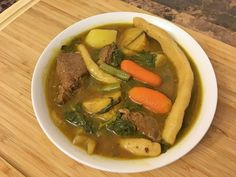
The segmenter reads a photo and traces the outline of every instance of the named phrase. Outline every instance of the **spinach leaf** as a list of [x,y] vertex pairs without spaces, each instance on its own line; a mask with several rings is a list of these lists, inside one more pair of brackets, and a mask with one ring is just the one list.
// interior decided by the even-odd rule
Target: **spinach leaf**
[[124,136],[128,136],[133,135],[136,133],[136,127],[130,122],[126,120],[121,119],[117,119],[111,123],[107,125],[107,129],[118,135]]
[[163,140],[160,141],[161,148],[161,152],[164,153],[171,147],[171,145],[167,143]]
[[66,45],[62,45],[61,47],[61,51],[66,53],[75,52],[76,50],[76,45],[77,45],[82,41],[79,39],[75,39],[77,38],[73,39],[70,43]]
[[118,112],[116,120],[112,121],[107,124],[106,125],[107,130],[113,132],[115,134],[122,136],[131,136],[136,134],[137,132],[135,125],[133,125],[130,121],[122,119],[121,117],[122,115],[123,114],[119,113]]
[[119,66],[121,62],[124,58],[125,57],[121,50],[117,49],[115,49],[112,54],[111,61],[111,63],[110,64],[115,67],[118,67]]
[[86,117],[85,116],[81,111],[81,110],[78,105],[74,111],[65,112],[64,116],[65,120],[65,121],[74,126],[78,127],[78,126],[82,127],[85,131],[86,132],[91,134],[95,133],[95,127],[93,125],[92,121],[90,120]]
[[134,111],[142,111],[143,110],[143,106],[135,103],[130,100],[127,98],[123,104],[123,108],[127,108],[128,109],[132,112],[132,111],[136,112]]
[[150,52],[144,51],[142,51],[140,52],[135,55],[129,57],[129,59],[133,60],[135,62],[140,65],[145,67],[149,67],[154,68],[155,66],[155,62],[156,54],[154,54]]

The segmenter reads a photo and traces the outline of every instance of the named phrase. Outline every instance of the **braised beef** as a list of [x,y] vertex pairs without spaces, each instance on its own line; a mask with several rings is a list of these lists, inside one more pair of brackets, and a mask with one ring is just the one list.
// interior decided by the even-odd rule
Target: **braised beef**
[[57,100],[58,104],[64,104],[71,96],[74,90],[78,88],[79,84],[79,80],[81,76],[82,76],[88,72],[85,64],[80,54],[76,53],[60,53],[58,57],[57,58],[57,64],[56,69],[59,80],[58,95]]
[[130,112],[128,109],[124,108],[125,109],[120,109],[119,112],[123,113],[123,114],[122,118],[126,119],[133,123],[137,128],[138,132],[139,131],[149,138],[153,141],[157,142],[161,140],[161,135],[159,125],[156,119],[150,116],[145,115],[140,112]]
[[112,44],[107,45],[102,48],[99,54],[99,59],[104,62],[108,64],[112,63],[111,62],[112,55],[113,53],[117,48],[116,44],[112,43]]

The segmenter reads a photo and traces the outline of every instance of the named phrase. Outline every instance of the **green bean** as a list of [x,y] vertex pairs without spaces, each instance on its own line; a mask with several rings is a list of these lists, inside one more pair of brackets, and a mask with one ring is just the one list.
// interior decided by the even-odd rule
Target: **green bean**
[[100,64],[100,67],[101,69],[109,74],[110,74],[119,78],[126,81],[129,80],[130,76],[130,75],[122,71],[107,64],[103,62]]

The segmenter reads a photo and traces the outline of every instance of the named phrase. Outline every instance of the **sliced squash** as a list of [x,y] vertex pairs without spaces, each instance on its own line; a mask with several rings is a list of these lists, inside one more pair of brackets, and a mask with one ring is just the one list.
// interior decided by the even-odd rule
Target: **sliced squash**
[[111,120],[113,117],[114,119],[114,117],[119,109],[120,108],[120,104],[115,105],[112,109],[111,108],[108,112],[101,114],[97,114],[93,117],[106,121]]
[[90,114],[102,114],[107,112],[114,106],[120,102],[119,100],[121,96],[121,92],[119,91],[115,91],[117,92],[110,93],[98,98],[93,98],[83,102],[82,105],[85,111]]
[[96,113],[100,111],[104,108],[111,104],[112,99],[107,97],[105,98],[94,98],[90,100],[83,102],[83,104],[82,104],[85,109],[85,111],[91,114]]

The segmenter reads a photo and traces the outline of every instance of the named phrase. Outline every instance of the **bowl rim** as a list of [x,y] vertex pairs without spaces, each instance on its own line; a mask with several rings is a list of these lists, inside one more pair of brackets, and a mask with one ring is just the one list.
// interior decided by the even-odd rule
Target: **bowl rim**
[[[217,82],[213,68],[209,59],[204,51],[200,46],[189,34],[179,27],[168,21],[159,17],[137,12],[111,12],[97,15],[86,18],[73,24],[64,30],[51,40],[40,56],[35,67],[32,79],[31,88],[31,97],[34,111],[41,128],[54,145],[67,155],[76,161],[91,167],[101,170],[112,172],[127,173],[142,172],[165,166],[177,160],[185,155],[197,145],[206,133],[212,123],[216,109],[218,96]],[[165,30],[188,52],[185,45],[185,40],[188,41],[188,49],[193,49],[189,54],[196,65],[196,56],[199,56],[199,65],[197,68],[202,81],[203,92],[202,97],[202,106],[197,119],[194,125],[185,137],[178,143],[177,147],[173,147],[165,153],[158,157],[132,160],[116,159],[108,158],[96,155],[87,155],[82,152],[80,148],[75,147],[68,139],[67,143],[64,136],[63,141],[59,141],[61,135],[65,136],[54,126],[47,125],[53,122],[44,117],[49,117],[46,112],[43,119],[42,112],[45,101],[41,94],[44,87],[39,90],[43,81],[42,77],[44,74],[43,69],[49,64],[49,60],[52,56],[52,52],[55,48],[56,43],[58,47],[63,43],[65,39],[72,37],[71,32],[75,29],[79,27],[81,32],[85,31],[84,24],[89,29],[100,25],[94,25],[97,21],[101,22],[100,26],[114,21],[119,22],[127,22],[134,17],[141,17],[154,24],[157,25]],[[200,73],[199,66],[208,68],[204,73],[204,79],[201,77],[203,73]],[[185,140],[189,144],[181,143]],[[199,117],[204,116],[204,120]],[[69,148],[72,152],[67,152]],[[181,34],[179,37],[175,34]],[[206,98],[211,100],[207,102]],[[96,159],[92,161],[90,158]],[[115,166],[119,164],[119,168]]]

